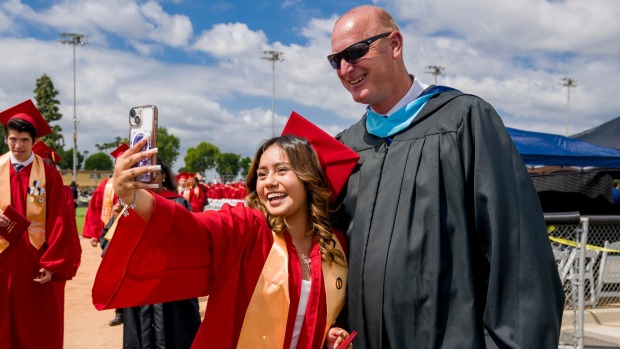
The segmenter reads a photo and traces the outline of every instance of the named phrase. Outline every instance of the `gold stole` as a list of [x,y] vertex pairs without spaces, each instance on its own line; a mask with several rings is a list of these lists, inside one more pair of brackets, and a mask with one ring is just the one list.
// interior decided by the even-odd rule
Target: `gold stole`
[[127,207],[124,207],[118,215],[112,224],[104,237],[106,240],[110,241],[112,238],[117,227],[118,223],[120,219],[124,214],[127,209]]
[[[46,206],[47,196],[44,164],[42,160],[39,156],[35,155],[28,183],[30,185],[27,189],[26,217],[32,222],[28,229],[30,243],[37,249],[40,249],[46,240],[45,232],[46,226]],[[11,204],[10,166],[11,165],[9,152],[0,158],[0,207],[5,207]],[[0,237],[0,251],[3,251],[8,246],[8,242],[4,239]]]
[[[266,260],[247,309],[240,335],[237,348],[269,348],[278,349],[283,348],[287,325],[288,314],[290,306],[288,272],[288,257],[286,243],[283,237],[273,233],[274,243]],[[326,295],[327,311],[327,319],[323,339],[323,343],[329,329],[342,309],[346,298],[347,268],[335,263],[330,264],[323,260],[322,269]],[[344,257],[344,252],[339,242],[335,239],[337,248]]]
[[113,178],[109,178],[107,181],[103,191],[103,199],[102,204],[101,219],[104,225],[107,224],[112,214],[114,194],[113,189]]

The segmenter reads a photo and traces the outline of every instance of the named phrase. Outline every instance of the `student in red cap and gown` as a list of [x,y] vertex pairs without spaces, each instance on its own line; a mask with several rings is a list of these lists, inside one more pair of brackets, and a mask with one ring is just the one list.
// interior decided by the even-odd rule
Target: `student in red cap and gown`
[[183,195],[184,191],[185,191],[188,177],[188,173],[186,172],[181,172],[174,178],[176,179],[178,184],[177,186],[177,190],[178,194]]
[[[112,179],[108,178],[103,180],[96,188],[92,195],[86,212],[82,232],[82,236],[91,240],[91,246],[95,247],[99,244],[102,231],[105,225],[109,220],[112,214],[112,208],[118,199],[113,190]],[[128,149],[128,145],[123,143],[110,153],[115,159]]]
[[[186,349],[190,348],[201,322],[198,298],[194,297],[190,299],[183,299],[170,302],[123,308],[123,348],[131,348],[150,349],[165,348]],[[156,182],[161,184],[160,188],[153,189],[154,193],[174,202],[191,211],[190,203],[183,197],[177,193],[176,183],[170,167],[160,159],[156,159],[161,167],[161,172],[156,174]]]
[[[65,281],[73,275],[72,237],[64,222],[67,208],[62,179],[58,171],[32,152],[32,147],[37,138],[50,133],[51,129],[30,99],[0,113],[0,121],[4,126],[9,152],[0,157],[0,207],[4,210],[9,205],[29,219],[32,223],[15,244],[9,244],[4,238],[0,242],[0,314],[0,342],[3,348],[36,349],[61,349],[63,345],[64,317],[64,293]],[[7,217],[0,212],[0,226],[5,227],[9,224]]]
[[[118,202],[118,197],[114,194],[112,177],[103,180],[96,188],[91,197],[85,216],[82,232],[82,237],[90,239],[91,246],[96,247],[100,244],[106,241],[102,233],[106,224],[111,220],[114,204]],[[109,326],[116,326],[123,323],[123,309],[115,309],[115,317],[109,322]],[[122,143],[109,154],[116,159],[121,155],[129,148],[127,144]],[[105,249],[102,244],[100,248]]]
[[197,178],[195,174],[189,174],[187,181],[187,187],[183,194],[184,197],[190,204],[193,212],[202,212],[205,205],[208,205],[207,190],[199,183]]
[[[114,235],[93,286],[93,304],[99,309],[154,303],[209,295],[209,301],[202,324],[191,348],[322,348],[325,342],[331,349],[349,335],[344,329],[332,326],[345,302],[347,284],[346,243],[342,233],[331,228],[329,217],[329,204],[337,195],[357,161],[358,156],[332,137],[294,113],[282,135],[266,141],[259,147],[246,180],[248,188],[247,206],[241,203],[233,207],[225,204],[221,210],[192,213],[165,199],[148,191],[149,184],[134,182],[133,177],[138,174],[157,170],[156,166],[130,170],[132,164],[150,155],[152,151],[139,152],[143,144],[139,143],[116,160],[114,190],[126,205],[125,216],[120,216]],[[292,135],[306,135],[310,140]]]

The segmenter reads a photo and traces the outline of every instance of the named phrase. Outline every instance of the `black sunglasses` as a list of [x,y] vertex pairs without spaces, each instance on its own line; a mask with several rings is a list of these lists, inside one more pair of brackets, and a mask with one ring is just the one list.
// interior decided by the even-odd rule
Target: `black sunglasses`
[[343,59],[349,63],[353,64],[355,63],[369,52],[370,45],[374,42],[381,38],[389,36],[393,32],[387,32],[368,38],[353,44],[341,51],[341,52],[329,55],[327,58],[331,65],[333,69],[340,69],[340,63],[342,59]]

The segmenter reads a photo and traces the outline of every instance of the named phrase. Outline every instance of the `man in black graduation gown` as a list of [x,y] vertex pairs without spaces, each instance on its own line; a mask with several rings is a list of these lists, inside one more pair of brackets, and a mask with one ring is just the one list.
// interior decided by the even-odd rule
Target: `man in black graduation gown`
[[493,107],[479,98],[449,88],[424,85],[407,72],[402,56],[403,38],[391,16],[378,7],[363,6],[349,11],[336,22],[332,34],[332,54],[328,58],[342,83],[356,102],[368,105],[367,112],[360,121],[341,133],[338,138],[361,155],[358,166],[349,179],[343,200],[349,245],[348,328],[360,332],[354,343],[356,348],[557,348],[564,301],[564,295],[546,232],[545,224],[537,195],[520,157]]

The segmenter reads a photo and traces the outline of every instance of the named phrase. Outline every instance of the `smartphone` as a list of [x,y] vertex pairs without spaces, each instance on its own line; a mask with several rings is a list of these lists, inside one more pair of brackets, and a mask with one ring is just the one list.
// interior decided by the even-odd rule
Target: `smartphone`
[[[156,106],[152,105],[132,107],[129,113],[129,137],[130,147],[133,146],[141,140],[147,138],[148,140],[146,144],[141,150],[143,151],[156,147],[157,141],[158,119],[158,111]],[[153,156],[142,160],[132,166],[134,167],[150,166],[157,163],[157,155],[153,153]],[[155,177],[153,173],[149,172],[135,177],[135,180],[147,183],[151,183],[154,181]]]

